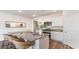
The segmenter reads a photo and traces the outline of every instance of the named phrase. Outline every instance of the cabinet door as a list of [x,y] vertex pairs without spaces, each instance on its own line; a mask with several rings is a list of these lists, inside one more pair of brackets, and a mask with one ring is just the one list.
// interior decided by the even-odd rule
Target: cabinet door
[[63,26],[63,17],[61,16],[54,16],[52,22],[52,26]]
[[51,32],[51,38],[55,40],[63,42],[63,32]]
[[34,21],[34,32],[36,32],[38,28],[38,21]]
[[42,49],[48,49],[49,47],[49,37],[47,36],[45,37],[41,39],[40,38],[39,44],[39,48]]

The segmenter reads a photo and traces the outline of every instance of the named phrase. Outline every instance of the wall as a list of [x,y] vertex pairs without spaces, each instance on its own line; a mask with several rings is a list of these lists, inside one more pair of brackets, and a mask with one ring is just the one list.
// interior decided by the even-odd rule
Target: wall
[[73,47],[74,48],[79,48],[79,11],[76,11],[72,10],[74,11],[69,10],[71,11],[67,10],[69,11],[64,11],[64,43],[65,43]]
[[[2,36],[3,33],[12,32],[16,32],[19,31],[17,32],[24,31],[33,31],[33,23],[32,19],[30,19],[23,17],[15,15],[5,13],[1,13],[0,11],[0,41],[3,40],[3,36],[2,38],[3,34]],[[24,28],[5,28],[5,21],[9,21],[22,22],[26,23],[26,27]]]

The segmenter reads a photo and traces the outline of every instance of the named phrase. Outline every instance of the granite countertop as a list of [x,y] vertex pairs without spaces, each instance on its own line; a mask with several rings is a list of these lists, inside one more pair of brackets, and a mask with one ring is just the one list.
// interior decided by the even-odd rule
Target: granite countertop
[[43,38],[49,35],[47,34],[44,34],[40,35],[35,35],[34,39],[35,38],[34,40],[42,39]]

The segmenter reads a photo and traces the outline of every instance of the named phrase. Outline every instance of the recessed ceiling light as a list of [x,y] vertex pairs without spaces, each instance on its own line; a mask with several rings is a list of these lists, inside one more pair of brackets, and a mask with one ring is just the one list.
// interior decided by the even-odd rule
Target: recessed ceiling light
[[18,10],[19,13],[23,12],[21,11],[23,10]]

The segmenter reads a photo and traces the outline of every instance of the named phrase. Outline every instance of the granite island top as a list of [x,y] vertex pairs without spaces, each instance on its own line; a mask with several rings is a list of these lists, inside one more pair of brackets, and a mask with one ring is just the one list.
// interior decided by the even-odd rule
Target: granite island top
[[[22,44],[24,45],[21,47],[26,48],[27,48],[35,44],[34,42],[37,40],[41,39],[48,35],[49,34],[44,34],[40,35],[36,34],[33,34],[32,40],[27,39],[28,37],[32,37],[30,36],[26,37],[26,35],[23,36],[22,34],[19,35],[15,34],[17,35],[12,34],[8,33],[10,34],[4,34],[5,36],[9,36],[4,38],[12,40],[13,40],[13,43],[17,43],[14,45],[19,44],[19,45]],[[27,33],[27,35],[28,35],[28,34]],[[13,39],[11,39],[11,38],[12,38]],[[25,44],[25,42],[26,42],[26,43]]]

